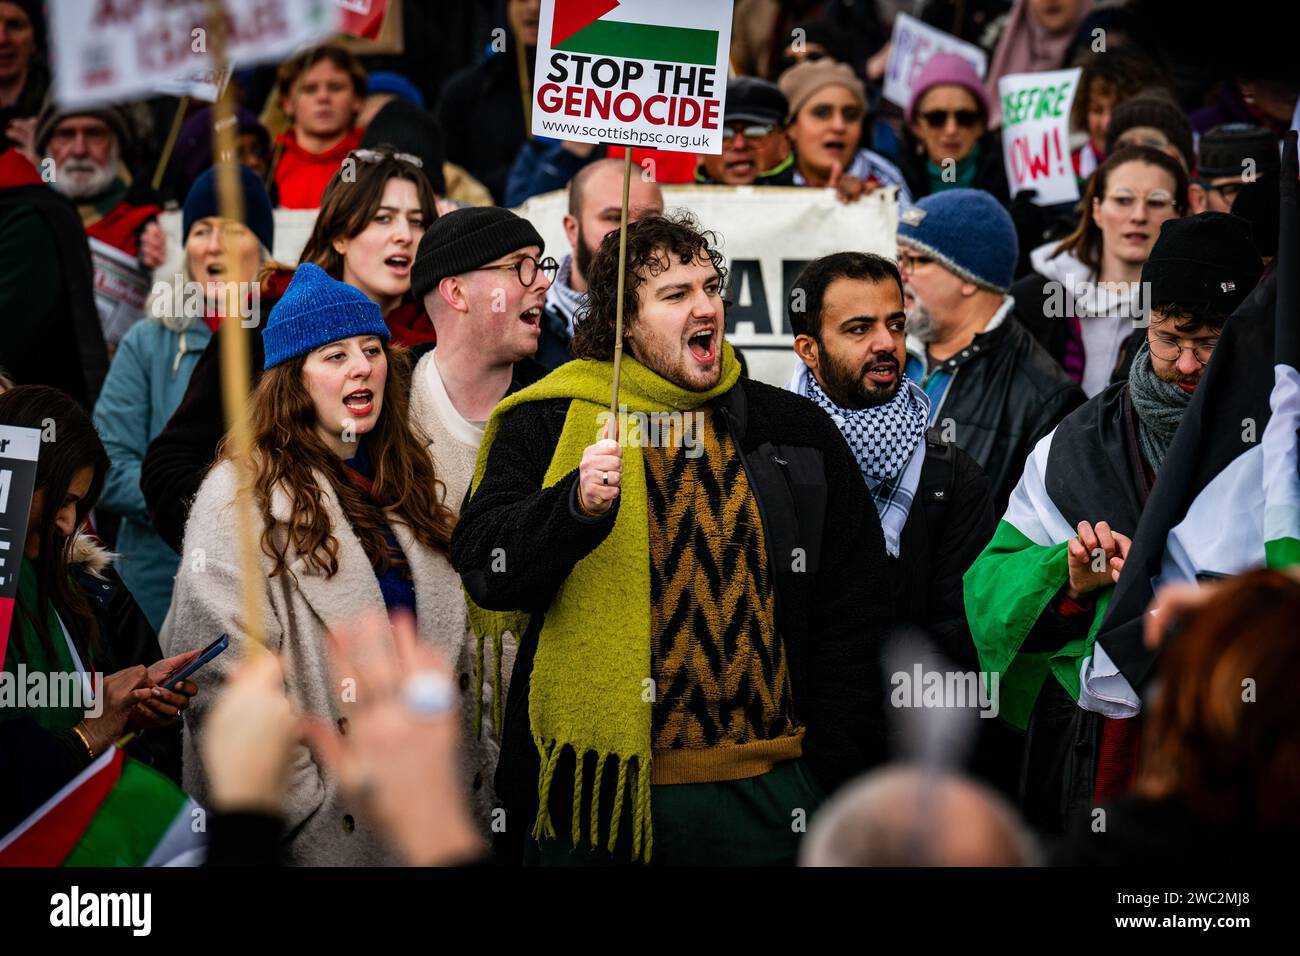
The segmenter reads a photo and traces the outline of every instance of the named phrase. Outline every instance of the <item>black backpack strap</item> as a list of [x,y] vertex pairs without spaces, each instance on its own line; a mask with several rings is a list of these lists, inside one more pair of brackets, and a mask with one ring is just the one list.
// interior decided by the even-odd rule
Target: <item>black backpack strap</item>
[[941,543],[935,539],[946,526],[945,516],[954,496],[956,468],[956,444],[943,441],[939,430],[933,427],[928,429],[925,436],[926,454],[917,498],[912,507],[920,505],[926,512],[932,555]]

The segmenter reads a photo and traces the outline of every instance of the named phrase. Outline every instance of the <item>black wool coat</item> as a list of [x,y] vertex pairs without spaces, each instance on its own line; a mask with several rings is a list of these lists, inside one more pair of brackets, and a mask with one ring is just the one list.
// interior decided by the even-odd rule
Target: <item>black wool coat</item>
[[[744,378],[714,403],[729,425],[758,499],[776,595],[777,630],[787,654],[795,717],[806,727],[802,758],[820,785],[827,791],[884,759],[884,683],[878,648],[894,618],[883,534],[860,471],[834,423],[808,399]],[[526,403],[507,414],[488,456],[483,480],[464,508],[452,540],[452,561],[473,600],[485,609],[533,612],[520,644],[506,705],[496,789],[514,823],[497,847],[503,858],[518,857],[537,811],[539,763],[527,713],[531,671],[544,617],[555,593],[576,565],[602,542],[618,518],[618,503],[602,516],[586,517],[576,507],[578,468],[547,489],[541,486],[565,422],[568,399]],[[574,757],[566,750],[554,774],[550,803],[557,828],[571,817]],[[603,832],[613,803],[614,774],[606,773],[600,799]],[[506,571],[493,571],[494,552],[501,547],[510,555]],[[795,570],[789,554],[795,547],[805,548],[806,564]],[[616,610],[592,607],[593,621]]]

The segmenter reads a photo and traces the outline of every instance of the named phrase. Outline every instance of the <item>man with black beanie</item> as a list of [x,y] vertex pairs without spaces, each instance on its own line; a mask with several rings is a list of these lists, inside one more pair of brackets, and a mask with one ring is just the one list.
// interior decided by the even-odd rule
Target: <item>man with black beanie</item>
[[411,403],[412,416],[432,438],[431,446],[441,467],[438,477],[447,484],[447,504],[456,511],[468,486],[486,420],[503,396],[545,375],[545,370],[533,360],[540,334],[541,310],[556,269],[555,260],[543,257],[543,240],[529,221],[496,206],[460,209],[438,218],[425,232],[412,267],[412,294],[423,302],[437,333],[437,346],[421,358],[413,375]]
[[[501,399],[544,376],[545,370],[533,360],[540,333],[542,307],[557,266],[553,259],[542,259],[544,242],[530,222],[501,207],[473,207],[441,215],[423,235],[412,269],[412,293],[423,302],[437,333],[437,345],[420,359],[411,378],[410,419],[426,437],[439,479],[445,486],[445,504],[458,514],[469,489],[488,417]],[[474,809],[479,820],[489,820],[497,802],[493,782],[499,750],[495,738],[485,730],[466,754],[465,775],[472,781]],[[513,636],[503,637],[497,647],[497,683],[487,682],[483,694],[484,709],[491,712],[491,700],[504,700],[517,648]],[[460,686],[482,685],[466,658]],[[469,628],[464,604],[447,612],[458,615],[454,627]]]
[[[1272,132],[1262,127],[1243,123],[1233,123],[1213,127],[1201,136],[1197,149],[1195,174],[1189,189],[1189,205],[1193,214],[1205,211],[1231,212],[1236,198],[1247,184],[1269,177],[1276,177],[1280,168],[1279,141]],[[1273,192],[1273,207],[1277,207],[1277,194]]]
[[[1118,712],[1113,693],[1104,689],[1114,667],[1101,655],[1094,657],[1091,642],[1125,564],[1132,537],[1175,434],[1228,318],[1259,281],[1263,266],[1248,223],[1231,214],[1208,212],[1166,222],[1141,274],[1150,320],[1127,381],[1114,382],[1072,413],[1034,448],[993,540],[964,576],[967,614],[983,670],[1001,673],[1002,713],[1028,733],[1021,798],[1029,823],[1048,832],[1059,832],[1069,814],[1123,794],[1132,781],[1138,750],[1137,719],[1112,719]],[[1097,749],[1081,773],[1068,751],[1081,708],[1083,719],[1100,720]],[[1034,617],[1025,608],[1045,608]]]

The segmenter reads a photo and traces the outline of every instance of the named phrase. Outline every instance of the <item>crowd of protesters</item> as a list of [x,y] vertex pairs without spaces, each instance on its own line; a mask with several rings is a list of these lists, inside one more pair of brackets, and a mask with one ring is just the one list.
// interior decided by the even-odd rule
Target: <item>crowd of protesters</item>
[[[116,744],[216,812],[206,848],[210,865],[609,864],[1017,865],[1227,860],[1245,838],[1255,853],[1281,859],[1300,842],[1300,717],[1290,681],[1300,577],[1267,570],[1157,595],[1146,639],[1159,664],[1140,715],[1121,719],[1098,707],[1089,760],[1076,761],[1080,669],[1185,412],[1233,314],[1272,306],[1278,248],[1283,139],[1300,115],[1300,84],[1258,62],[1207,64],[1164,42],[1150,4],[1059,1],[736,0],[721,153],[701,156],[634,150],[657,174],[630,179],[625,271],[619,274],[622,148],[537,138],[528,129],[539,0],[404,5],[405,53],[359,56],[341,41],[233,75],[239,218],[223,213],[214,166],[214,107],[172,99],[67,110],[54,101],[44,3],[0,0],[0,423],[45,431],[22,551],[3,672],[102,674],[97,717],[70,706],[0,706],[0,837]],[[794,281],[785,321],[793,343],[785,388],[754,381],[727,336],[725,238],[690,213],[692,190],[770,187],[826,190],[848,205],[883,189],[899,215],[890,257],[847,249],[811,261]],[[1046,206],[1008,186],[1001,137],[1000,76],[1081,66],[1070,154],[1081,200]],[[963,722],[964,745],[940,756],[891,699],[891,676],[923,659],[1000,687],[999,719]],[[918,71],[902,109],[881,98],[892,20],[901,11],[985,49],[989,70],[940,52]],[[135,313],[96,298],[108,259],[161,282]],[[510,208],[555,189],[568,190],[561,251]],[[275,259],[278,210],[316,210],[296,264]],[[249,459],[227,428],[223,382],[248,374]],[[223,634],[231,648],[179,683],[170,678]],[[1015,533],[1008,519],[1029,512],[1045,524],[1045,541]],[[901,632],[926,635],[927,655],[891,652]],[[169,249],[159,217],[180,212],[179,248]],[[233,335],[246,338],[248,369],[228,368]],[[609,413],[616,346],[622,355],[618,416]],[[1087,811],[1101,804],[1114,823],[1098,832]]]

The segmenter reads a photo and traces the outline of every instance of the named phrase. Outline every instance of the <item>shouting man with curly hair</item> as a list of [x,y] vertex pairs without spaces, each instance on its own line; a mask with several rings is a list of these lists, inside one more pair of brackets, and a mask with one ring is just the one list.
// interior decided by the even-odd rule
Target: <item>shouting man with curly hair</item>
[[690,218],[651,217],[628,226],[624,301],[624,351],[617,417],[610,412],[618,278],[618,233],[607,235],[590,265],[588,301],[575,326],[572,361],[498,405],[487,425],[472,487],[451,547],[480,634],[520,638],[503,720],[496,788],[505,810],[498,854],[531,863],[765,864],[794,862],[802,825],[831,789],[882,757],[882,685],[877,649],[891,618],[882,530],[851,454],[828,416],[801,396],[743,378],[735,352],[725,338],[722,257]]

